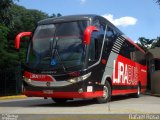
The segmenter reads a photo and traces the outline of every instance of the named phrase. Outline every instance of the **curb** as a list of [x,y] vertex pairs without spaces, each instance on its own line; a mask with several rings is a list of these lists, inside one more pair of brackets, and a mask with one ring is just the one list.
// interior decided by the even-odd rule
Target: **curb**
[[160,94],[151,94],[151,96],[153,96],[160,97]]
[[8,96],[0,97],[0,100],[4,100],[13,99],[18,99],[27,98],[27,96],[23,95],[17,95],[13,96]]
[[148,95],[153,96],[160,97],[160,94],[156,94],[148,93],[144,93],[144,95]]

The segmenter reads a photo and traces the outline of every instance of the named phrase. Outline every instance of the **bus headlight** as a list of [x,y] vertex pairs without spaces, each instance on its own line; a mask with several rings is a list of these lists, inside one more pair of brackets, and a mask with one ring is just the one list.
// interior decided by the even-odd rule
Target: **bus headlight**
[[24,77],[23,76],[24,81],[28,82],[26,83],[31,83],[31,79]]
[[73,78],[68,80],[68,82],[74,83],[87,79],[91,74],[91,72],[86,74],[85,75]]

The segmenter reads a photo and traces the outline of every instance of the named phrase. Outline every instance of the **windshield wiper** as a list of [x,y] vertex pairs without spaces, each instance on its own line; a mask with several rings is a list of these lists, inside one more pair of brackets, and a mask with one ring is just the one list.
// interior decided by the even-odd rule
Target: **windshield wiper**
[[57,56],[61,65],[62,65],[64,71],[66,72],[66,69],[63,63],[59,53],[56,47],[57,47],[57,39],[55,45],[56,46],[52,49],[51,60],[51,64],[53,61],[55,65],[56,63],[55,59],[54,61],[55,54],[57,54]]

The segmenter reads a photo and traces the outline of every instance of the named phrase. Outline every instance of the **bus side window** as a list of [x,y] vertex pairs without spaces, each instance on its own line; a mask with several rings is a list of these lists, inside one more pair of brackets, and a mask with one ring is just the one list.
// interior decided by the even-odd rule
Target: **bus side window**
[[97,18],[93,21],[92,25],[97,27],[98,29],[98,31],[93,31],[92,36],[91,34],[91,39],[89,47],[89,58],[88,56],[89,65],[91,65],[95,63],[99,60],[101,53],[103,40],[105,31],[105,26],[100,22],[98,18]]
[[135,47],[135,61],[143,65],[146,65],[145,55],[146,54],[140,51],[140,50]]
[[89,61],[92,61],[93,62],[97,60],[98,58],[98,48],[97,50],[98,46],[97,33],[95,32],[93,32],[92,35],[89,48]]
[[95,19],[92,24],[92,25],[97,27],[99,30],[100,26],[100,21],[97,19]]
[[111,50],[114,42],[115,41],[114,34],[113,30],[109,27],[107,27],[106,34],[106,38],[105,36],[106,41],[105,50],[106,52]]

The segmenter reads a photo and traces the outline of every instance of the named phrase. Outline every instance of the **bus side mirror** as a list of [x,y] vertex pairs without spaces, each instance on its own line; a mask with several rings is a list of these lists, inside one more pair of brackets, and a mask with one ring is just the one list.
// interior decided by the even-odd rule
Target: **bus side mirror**
[[90,44],[91,35],[93,31],[99,31],[97,27],[93,26],[89,26],[84,30],[83,39],[83,43],[86,45]]
[[31,37],[32,33],[33,32],[22,32],[18,34],[15,39],[15,48],[18,50],[20,46],[20,42],[21,38],[26,36]]

